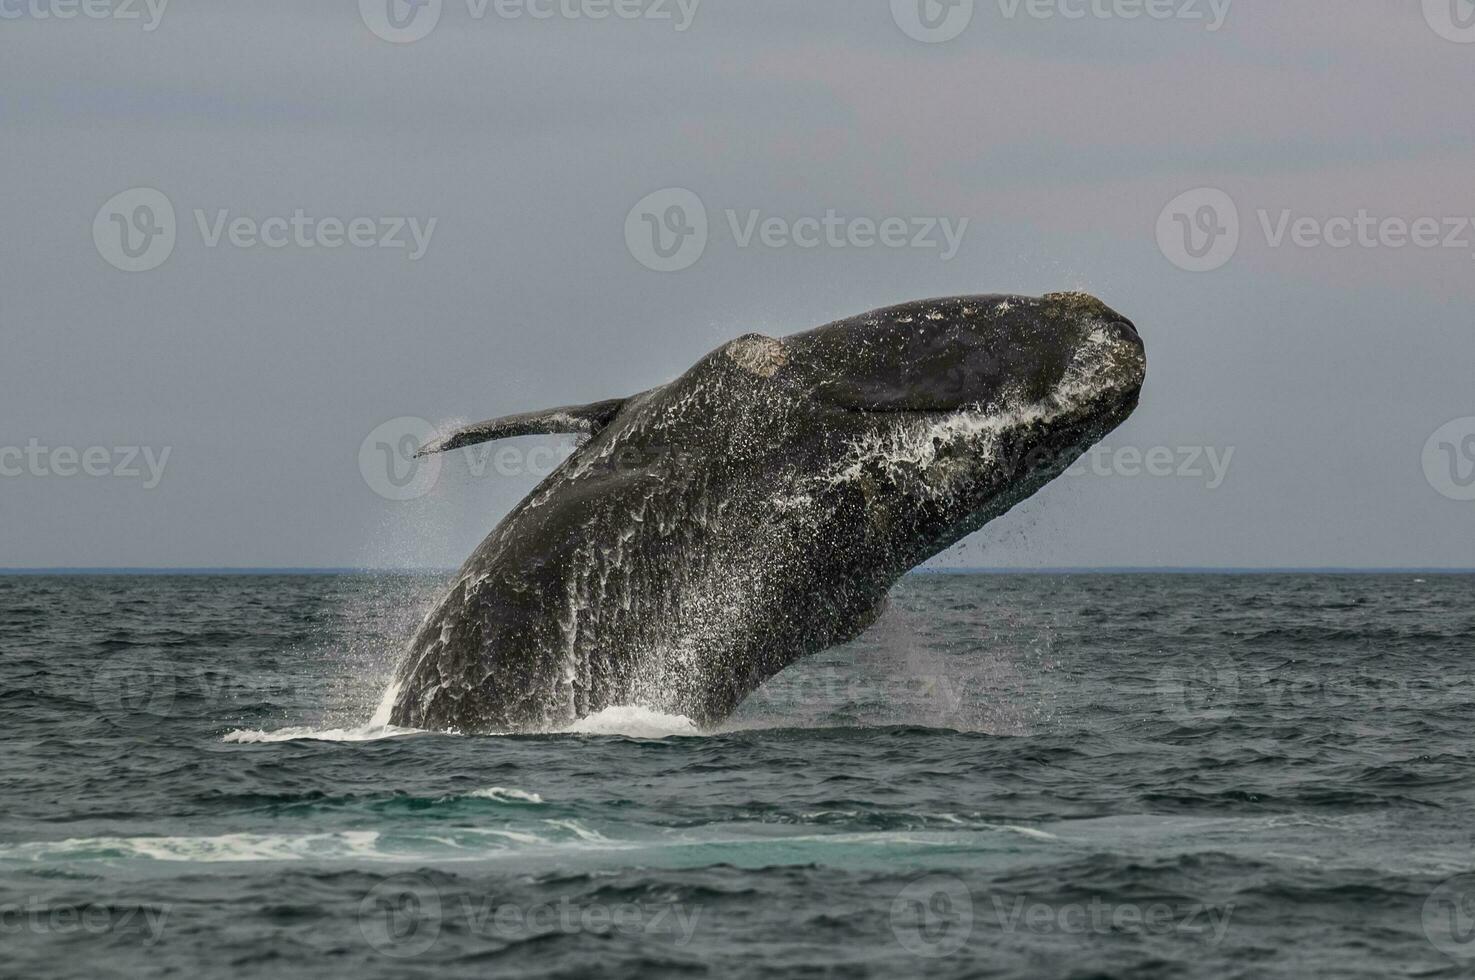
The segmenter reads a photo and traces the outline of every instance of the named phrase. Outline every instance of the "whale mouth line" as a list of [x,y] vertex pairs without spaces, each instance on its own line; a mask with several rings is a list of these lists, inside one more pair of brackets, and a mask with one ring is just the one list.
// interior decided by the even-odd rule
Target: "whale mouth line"
[[971,402],[948,407],[909,408],[905,407],[878,407],[840,406],[847,413],[859,415],[916,416],[920,417],[931,416],[948,416],[963,413],[973,413],[984,414],[988,412],[987,406],[980,402]]
[[[1054,414],[1084,407],[1075,405],[1062,405],[1062,395],[1058,392],[1052,392],[1042,397],[1027,400],[998,402],[971,401],[944,407],[895,407],[885,406],[872,408],[855,406],[838,406],[847,414],[861,416],[878,416],[910,418],[921,421],[954,419],[963,416],[976,416],[986,418],[1002,418],[1031,410],[1047,410]],[[1094,396],[1104,396],[1110,393],[1105,387]]]

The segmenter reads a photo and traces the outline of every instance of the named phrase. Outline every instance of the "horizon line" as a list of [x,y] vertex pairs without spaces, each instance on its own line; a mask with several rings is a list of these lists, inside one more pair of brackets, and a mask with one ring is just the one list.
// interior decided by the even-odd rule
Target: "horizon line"
[[[1158,574],[1243,575],[1264,574],[1337,575],[1420,574],[1443,575],[1473,575],[1475,568],[1466,567],[1372,566],[963,566],[951,567],[917,567],[906,575],[1021,575]],[[450,575],[458,570],[454,567],[253,566],[58,566],[0,567],[0,576],[204,576],[314,576],[391,574]]]

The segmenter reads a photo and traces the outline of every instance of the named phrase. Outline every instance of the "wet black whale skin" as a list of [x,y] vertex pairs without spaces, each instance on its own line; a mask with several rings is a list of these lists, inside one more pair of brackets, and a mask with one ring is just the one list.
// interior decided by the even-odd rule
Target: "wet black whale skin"
[[[778,340],[750,334],[714,350],[674,382],[627,398],[494,420],[449,437],[439,449],[532,432],[579,431],[591,438],[508,514],[466,561],[452,588],[419,628],[400,670],[391,722],[400,726],[470,732],[548,730],[614,705],[641,704],[713,726],[768,678],[800,658],[854,637],[870,624],[897,578],[1035,492],[1133,412],[1145,374],[1145,355],[1134,325],[1092,297],[1069,292],[1040,298],[994,295],[927,300],[874,311]],[[1022,407],[1028,418],[989,430],[989,419]]]

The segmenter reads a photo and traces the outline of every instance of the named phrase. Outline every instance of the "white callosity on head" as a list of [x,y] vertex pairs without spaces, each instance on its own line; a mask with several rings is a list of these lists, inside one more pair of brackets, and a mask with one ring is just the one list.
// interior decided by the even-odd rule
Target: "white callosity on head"
[[974,404],[943,414],[878,416],[890,422],[853,440],[845,457],[818,479],[832,485],[854,481],[877,469],[891,481],[912,483],[929,497],[947,496],[956,478],[993,461],[1005,435],[1030,426],[1049,423],[1084,410],[1103,391],[1103,371],[1122,343],[1104,329],[1093,330],[1074,354],[1059,384],[1045,398],[1029,402],[1019,391],[1006,391],[992,404]]
[[789,361],[789,354],[783,343],[773,338],[754,334],[739,338],[728,345],[725,352],[727,357],[744,370],[758,377],[771,378]]

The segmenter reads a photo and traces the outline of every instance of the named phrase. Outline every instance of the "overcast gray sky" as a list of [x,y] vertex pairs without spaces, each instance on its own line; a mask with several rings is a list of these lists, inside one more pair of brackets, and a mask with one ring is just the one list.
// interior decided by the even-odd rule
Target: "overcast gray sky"
[[[385,473],[399,418],[470,419],[628,394],[672,378],[717,344],[751,330],[784,334],[881,305],[942,294],[1089,289],[1138,323],[1151,367],[1140,410],[1099,456],[945,558],[953,564],[1000,566],[1471,566],[1475,526],[1475,227],[1475,8],[1466,0],[1364,0],[1334,5],[1255,0],[1150,0],[1167,18],[1131,17],[1143,0],[987,0],[919,10],[910,0],[571,0],[324,3],[126,0],[0,0],[0,181],[6,189],[0,249],[0,566],[455,566],[548,466],[537,439],[511,443],[517,457],[447,460],[437,474]],[[708,229],[667,260],[640,244],[640,230],[695,195]],[[934,217],[962,236],[953,249],[940,229],[912,243]],[[889,217],[908,230],[885,245],[875,231]],[[832,211],[837,244],[810,233]]]

